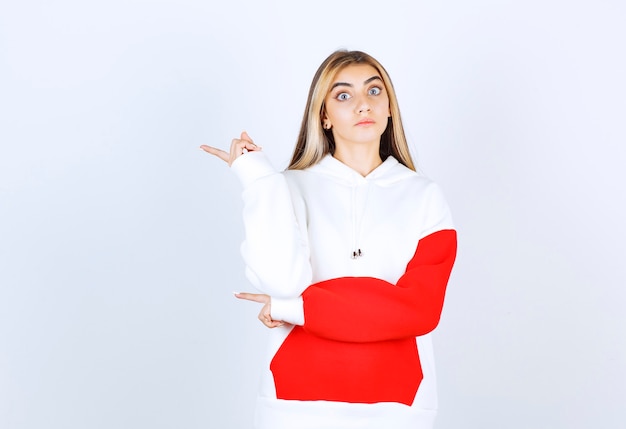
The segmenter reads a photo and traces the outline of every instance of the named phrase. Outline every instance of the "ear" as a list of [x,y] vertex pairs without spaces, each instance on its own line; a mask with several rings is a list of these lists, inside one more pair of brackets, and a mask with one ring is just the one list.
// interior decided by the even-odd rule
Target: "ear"
[[323,111],[322,114],[322,123],[323,129],[328,130],[332,128],[332,124],[327,116],[325,111]]

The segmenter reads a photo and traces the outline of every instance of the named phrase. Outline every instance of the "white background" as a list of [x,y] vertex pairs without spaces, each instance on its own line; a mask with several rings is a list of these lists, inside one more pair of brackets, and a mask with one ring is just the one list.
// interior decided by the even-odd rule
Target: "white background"
[[197,149],[203,143],[225,147],[245,128],[279,169],[285,167],[296,137],[310,80],[319,63],[336,48],[362,49],[382,61],[394,80],[409,140],[421,170],[441,184],[452,208],[461,242],[441,324],[435,334],[440,393],[439,429],[535,429],[622,428],[626,417],[625,257],[626,73],[626,6],[620,1],[513,0],[509,1],[319,1],[315,2],[162,0],[69,1],[1,1],[0,18],[0,427],[4,429],[197,428],[250,428],[265,332],[256,319],[257,305],[233,299],[232,290],[248,290],[238,249],[242,239],[240,187],[226,165]]

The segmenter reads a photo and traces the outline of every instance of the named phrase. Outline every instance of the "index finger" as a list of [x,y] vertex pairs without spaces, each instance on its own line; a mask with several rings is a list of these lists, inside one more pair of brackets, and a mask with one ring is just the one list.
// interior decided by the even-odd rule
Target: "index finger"
[[230,157],[229,153],[217,148],[206,145],[201,145],[200,148],[206,152],[215,156],[221,159],[226,162],[228,162]]
[[243,292],[241,293],[235,293],[235,297],[239,298],[237,299],[242,299],[256,302],[261,303],[265,303],[267,302],[269,297],[267,295],[263,294],[259,294],[247,293]]

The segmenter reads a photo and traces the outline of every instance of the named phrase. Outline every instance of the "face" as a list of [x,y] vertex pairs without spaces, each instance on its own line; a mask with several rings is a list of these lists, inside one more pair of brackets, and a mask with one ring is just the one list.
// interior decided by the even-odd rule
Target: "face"
[[390,114],[388,94],[380,75],[374,67],[366,64],[356,64],[345,67],[338,72],[325,99],[325,112],[323,116],[323,124],[325,128],[331,127],[335,143],[339,147],[343,145],[375,145],[376,149],[380,144],[380,138],[386,128]]

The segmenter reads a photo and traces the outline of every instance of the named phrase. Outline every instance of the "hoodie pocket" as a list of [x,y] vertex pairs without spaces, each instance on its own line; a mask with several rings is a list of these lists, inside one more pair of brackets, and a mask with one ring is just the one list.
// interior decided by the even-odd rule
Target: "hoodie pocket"
[[415,338],[398,340],[364,343],[352,343],[329,340],[309,334],[301,326],[296,326],[285,340],[272,360],[270,366],[273,376],[278,399],[297,400],[322,400],[355,403],[396,402],[411,406],[423,377]]

